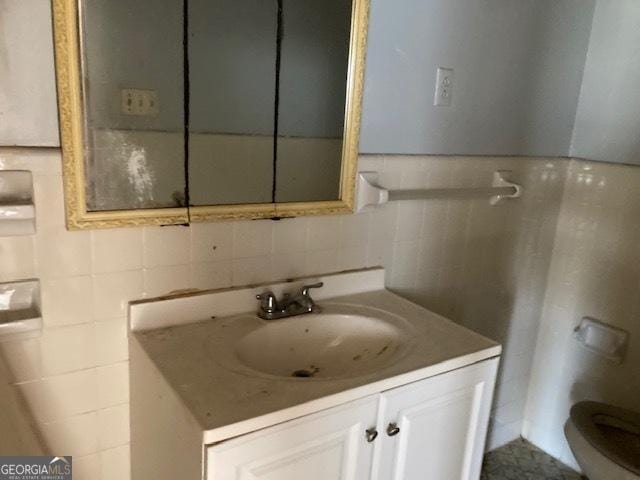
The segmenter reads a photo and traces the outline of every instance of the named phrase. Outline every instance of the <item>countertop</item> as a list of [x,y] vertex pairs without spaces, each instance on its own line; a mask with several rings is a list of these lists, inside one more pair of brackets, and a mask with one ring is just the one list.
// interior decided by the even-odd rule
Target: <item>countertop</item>
[[[248,368],[230,366],[235,341],[246,332],[240,322],[234,322],[239,315],[219,318],[208,318],[192,323],[148,330],[131,332],[166,381],[177,394],[202,428],[205,442],[213,442],[347,402],[352,400],[459,368],[500,355],[501,345],[386,290],[377,290],[322,300],[318,303],[357,305],[380,309],[403,318],[411,327],[411,347],[392,365],[364,376],[354,378],[316,379],[283,378],[257,374]],[[253,323],[264,322],[249,312]]]

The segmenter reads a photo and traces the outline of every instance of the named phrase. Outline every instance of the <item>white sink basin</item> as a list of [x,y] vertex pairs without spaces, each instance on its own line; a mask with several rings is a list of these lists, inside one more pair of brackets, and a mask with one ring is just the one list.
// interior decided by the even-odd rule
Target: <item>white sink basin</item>
[[272,376],[305,379],[324,379],[347,378],[365,375],[391,365],[408,351],[411,329],[402,318],[380,310],[346,305],[324,305],[321,313],[314,313],[270,321],[244,336],[236,345],[235,351],[238,361],[253,370]]

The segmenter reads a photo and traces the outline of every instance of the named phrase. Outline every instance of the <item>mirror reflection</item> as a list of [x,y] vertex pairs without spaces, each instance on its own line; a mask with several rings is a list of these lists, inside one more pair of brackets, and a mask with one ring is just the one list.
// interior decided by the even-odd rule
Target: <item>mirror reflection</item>
[[279,84],[279,100],[277,134],[276,181],[275,202],[281,202],[333,200],[339,198],[339,185],[341,166],[348,66],[351,0],[282,0],[282,33]]
[[124,0],[82,0],[80,5],[83,89],[85,108],[85,182],[87,211],[99,211],[157,208],[183,206],[185,201],[184,104],[183,100],[184,80],[182,2],[161,0],[128,1]]
[[145,0],[134,2],[122,0],[81,0],[83,92],[86,104],[85,153],[87,210],[98,211],[194,206],[258,204],[340,200],[352,6],[351,0]]
[[274,1],[252,0],[189,0],[189,35],[189,181],[190,204],[199,206],[223,204],[272,203],[274,147],[278,4]]

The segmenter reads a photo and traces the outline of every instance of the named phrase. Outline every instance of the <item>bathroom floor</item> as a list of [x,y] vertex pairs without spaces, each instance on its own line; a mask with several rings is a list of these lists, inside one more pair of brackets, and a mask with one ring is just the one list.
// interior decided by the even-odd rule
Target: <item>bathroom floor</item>
[[504,446],[485,455],[481,480],[579,480],[583,478],[580,474],[545,453],[531,444],[522,439],[518,439]]

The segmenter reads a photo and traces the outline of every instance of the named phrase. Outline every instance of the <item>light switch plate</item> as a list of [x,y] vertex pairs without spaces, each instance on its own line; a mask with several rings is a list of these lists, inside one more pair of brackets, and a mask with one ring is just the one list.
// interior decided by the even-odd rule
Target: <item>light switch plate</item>
[[123,89],[121,92],[121,112],[126,115],[141,116],[146,116],[157,115],[159,112],[159,104],[156,91],[154,90],[130,89]]
[[454,70],[451,68],[446,68],[440,67],[437,70],[435,94],[434,99],[434,106],[451,106],[452,100],[453,90]]

